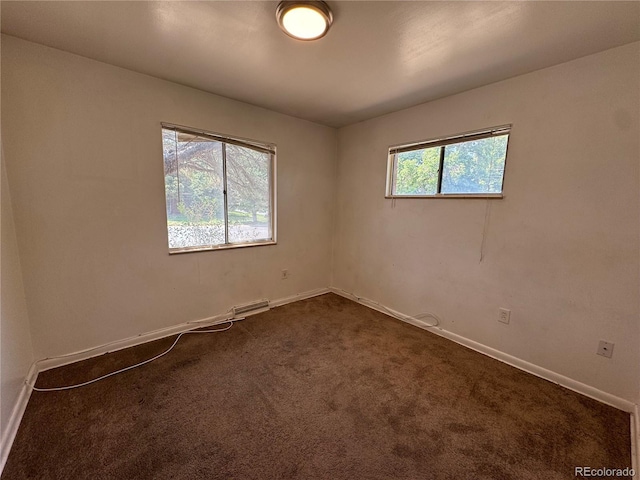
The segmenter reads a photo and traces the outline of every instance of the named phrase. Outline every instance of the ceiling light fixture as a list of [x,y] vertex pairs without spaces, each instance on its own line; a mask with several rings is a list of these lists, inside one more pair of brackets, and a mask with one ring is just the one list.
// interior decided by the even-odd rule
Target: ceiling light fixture
[[328,5],[323,1],[281,1],[276,10],[276,16],[279,27],[288,35],[296,39],[303,40],[316,40],[326,35],[333,21],[333,15]]

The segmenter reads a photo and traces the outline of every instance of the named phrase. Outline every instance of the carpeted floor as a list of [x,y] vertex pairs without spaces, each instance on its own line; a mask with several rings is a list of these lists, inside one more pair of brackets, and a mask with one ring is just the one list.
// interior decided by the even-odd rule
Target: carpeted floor
[[[629,415],[540,379],[331,293],[278,308],[243,320],[224,333],[184,336],[173,352],[151,364],[80,389],[53,393],[33,393],[1,479],[27,479],[415,479],[574,479],[574,466],[630,467]],[[39,388],[80,382],[155,355],[172,343],[172,337],[46,372],[37,379]]]

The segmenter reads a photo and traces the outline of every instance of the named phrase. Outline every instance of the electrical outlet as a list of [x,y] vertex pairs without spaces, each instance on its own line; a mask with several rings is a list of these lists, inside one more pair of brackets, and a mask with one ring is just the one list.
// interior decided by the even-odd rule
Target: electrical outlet
[[288,279],[289,277],[289,271],[287,269],[283,269],[281,273],[281,279]]
[[602,340],[601,340],[598,345],[597,354],[607,358],[611,358],[613,353],[614,344],[613,343]]
[[510,315],[511,311],[509,309],[501,308],[499,310],[499,319],[498,317],[499,322],[506,324],[509,324],[510,320]]

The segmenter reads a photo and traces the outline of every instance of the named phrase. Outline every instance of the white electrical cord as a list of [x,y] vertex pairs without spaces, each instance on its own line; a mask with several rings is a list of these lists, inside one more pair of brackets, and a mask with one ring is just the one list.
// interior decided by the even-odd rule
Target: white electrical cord
[[[405,315],[394,311],[379,303],[343,290],[339,288],[333,287],[333,289],[341,292],[351,299],[354,299],[358,302],[366,305],[368,303],[375,305],[394,318],[404,321],[412,321],[410,320],[420,321],[420,325],[427,328],[431,328],[439,326],[442,323],[440,318],[435,314],[427,312],[423,312],[413,316]],[[436,323],[430,324],[421,321],[422,318],[427,318],[430,317],[434,319]]]
[[88,381],[81,383],[67,386],[50,388],[39,388],[32,385],[28,385],[34,390],[40,392],[47,392],[68,390],[88,385],[110,377],[144,365],[150,363],[159,358],[169,353],[176,345],[182,336],[186,334],[209,333],[223,332],[230,329],[234,324],[234,320],[243,320],[241,318],[231,320],[223,323],[229,323],[229,326],[221,329],[211,330],[192,330],[180,333],[170,347],[163,352],[147,360],[104,375]]
[[[50,360],[73,357],[86,353],[102,349],[111,345],[117,344],[121,344],[123,340],[115,340],[115,341],[67,354],[57,355],[57,356],[42,358],[34,363],[37,364]],[[188,324],[198,325],[204,323],[210,324],[214,322],[225,323],[229,320],[242,320],[245,318],[233,318],[233,309],[229,309],[228,311],[221,315],[200,320],[196,320],[185,322]],[[145,334],[139,334],[137,337],[143,336]],[[220,320],[225,320],[224,322]]]

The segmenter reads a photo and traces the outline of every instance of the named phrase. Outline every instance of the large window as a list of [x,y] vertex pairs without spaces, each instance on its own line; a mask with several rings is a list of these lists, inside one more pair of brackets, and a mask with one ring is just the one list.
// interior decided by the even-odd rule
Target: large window
[[391,147],[389,153],[387,188],[387,197],[501,197],[510,127],[508,125],[439,139]]
[[174,253],[275,243],[275,180],[275,146],[171,125],[163,124],[162,129],[167,221],[169,252]]

